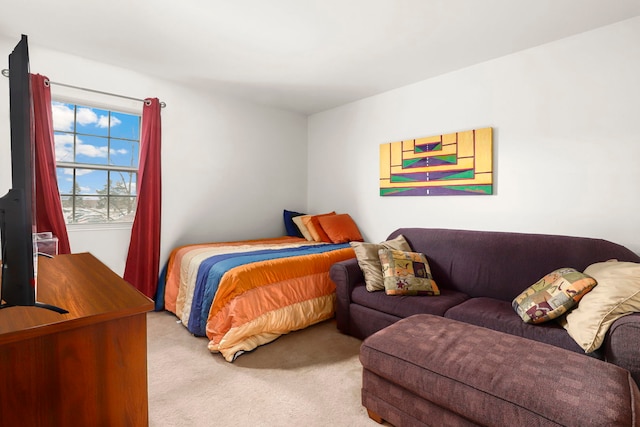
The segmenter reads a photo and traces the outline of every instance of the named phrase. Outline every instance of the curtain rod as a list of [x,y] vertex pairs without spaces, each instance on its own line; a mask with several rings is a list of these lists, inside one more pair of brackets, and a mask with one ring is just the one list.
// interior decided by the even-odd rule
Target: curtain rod
[[[108,92],[91,89],[57,82],[55,82],[48,80],[44,80],[51,85],[56,85],[74,89],[95,93],[105,95],[111,96],[142,102],[146,104],[147,100],[143,99],[116,94]],[[2,76],[9,77],[9,69],[2,69]],[[165,102],[160,102],[161,109],[167,106]]]

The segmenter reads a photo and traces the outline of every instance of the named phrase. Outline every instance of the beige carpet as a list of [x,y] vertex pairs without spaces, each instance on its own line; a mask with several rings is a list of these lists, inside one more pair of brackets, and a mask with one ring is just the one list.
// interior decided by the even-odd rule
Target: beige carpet
[[171,426],[380,426],[368,417],[360,402],[361,370],[358,354],[361,341],[338,332],[333,320],[324,322],[300,331],[293,332],[238,358],[232,363],[226,362],[221,355],[208,352],[206,339],[193,337],[169,312],[153,312],[148,314],[148,368],[150,425],[154,427]]

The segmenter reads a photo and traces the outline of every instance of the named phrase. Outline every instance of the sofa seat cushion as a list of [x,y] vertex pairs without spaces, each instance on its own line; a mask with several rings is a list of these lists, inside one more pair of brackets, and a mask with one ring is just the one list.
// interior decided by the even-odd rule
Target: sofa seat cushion
[[408,317],[415,314],[431,314],[441,316],[450,308],[463,302],[468,299],[467,295],[460,292],[444,289],[440,289],[440,295],[436,296],[428,296],[386,295],[384,291],[370,292],[363,286],[357,286],[353,291],[351,297],[353,303],[367,307],[374,310],[382,312],[402,318]]
[[[470,298],[462,303],[450,309],[445,313],[444,317],[476,325],[545,343],[583,354],[584,352],[565,330],[561,325],[554,321],[544,323],[536,325],[525,323],[513,309],[509,302],[486,297]],[[599,354],[591,353],[591,356],[601,358]]]

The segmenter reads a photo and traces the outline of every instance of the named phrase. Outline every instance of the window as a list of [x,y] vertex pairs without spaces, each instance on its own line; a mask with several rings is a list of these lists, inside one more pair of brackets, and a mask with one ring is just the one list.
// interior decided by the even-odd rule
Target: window
[[66,224],[134,222],[136,199],[136,186],[139,158],[140,136],[140,115],[119,112],[68,103],[52,101],[52,106],[56,161],[57,165],[57,179]]

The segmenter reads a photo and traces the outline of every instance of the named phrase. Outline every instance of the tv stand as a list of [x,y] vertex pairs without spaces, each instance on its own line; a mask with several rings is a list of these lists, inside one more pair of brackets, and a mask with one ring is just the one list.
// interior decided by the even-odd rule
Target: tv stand
[[82,253],[41,259],[38,268],[38,295],[44,300],[68,309],[67,314],[44,309],[40,306],[14,306],[0,310],[0,397],[0,425],[50,426],[71,425],[113,425],[148,426],[147,355],[146,312],[153,310],[153,302],[126,282],[89,253]]
[[34,306],[36,307],[45,309],[56,312],[60,314],[65,314],[69,313],[68,311],[62,308],[48,304],[40,302],[36,302]]
[[[45,309],[56,312],[60,314],[65,314],[69,313],[68,311],[62,308],[48,304],[39,302],[35,302],[33,306],[34,307],[42,308]],[[16,307],[13,305],[5,304],[1,304],[0,306],[0,310],[3,309],[11,307]]]

